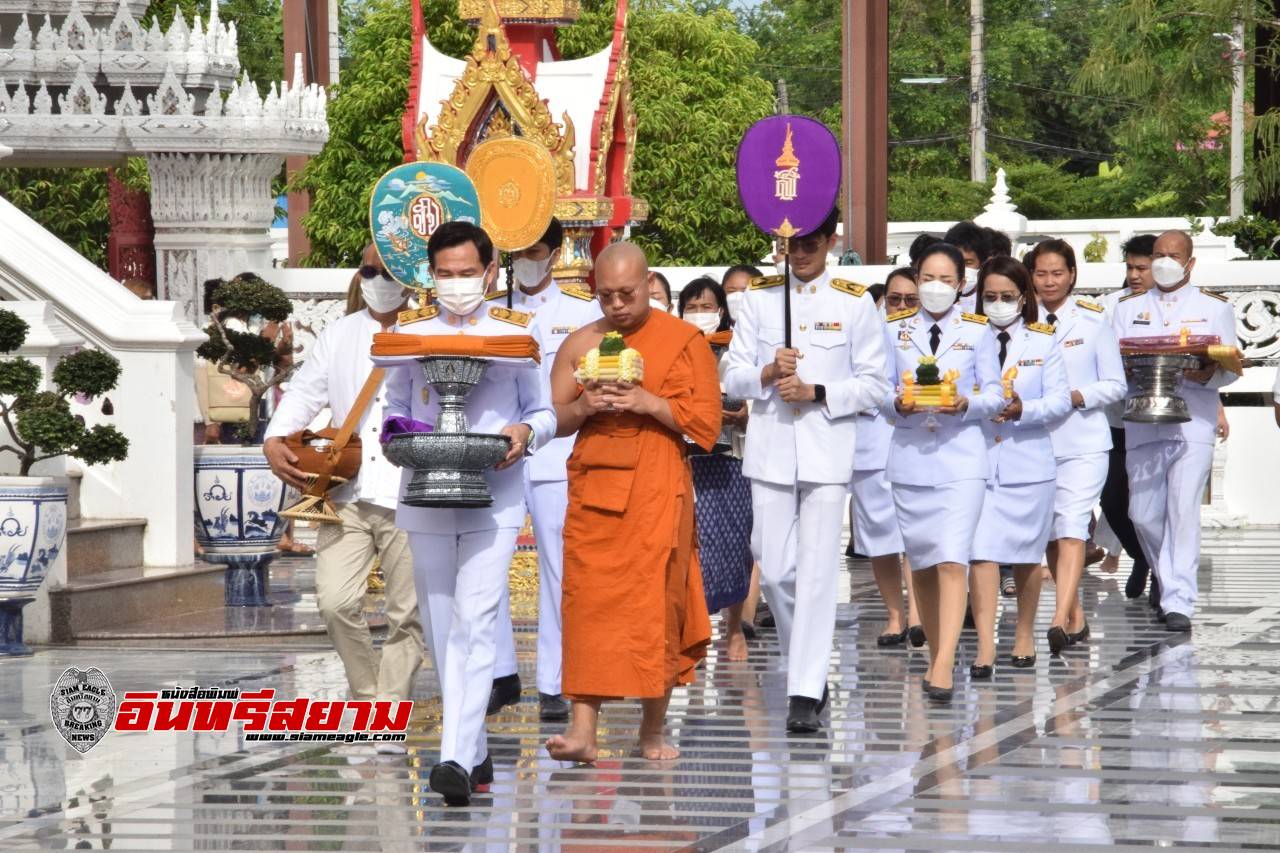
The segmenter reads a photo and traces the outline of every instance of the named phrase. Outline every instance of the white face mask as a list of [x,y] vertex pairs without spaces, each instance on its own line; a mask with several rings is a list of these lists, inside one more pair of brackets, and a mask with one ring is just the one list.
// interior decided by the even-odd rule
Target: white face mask
[[719,312],[688,312],[683,316],[686,321],[696,326],[705,335],[713,333],[719,329],[720,321],[720,316]]
[[436,279],[436,295],[439,302],[447,311],[460,316],[470,314],[483,302],[485,287],[485,280],[483,276],[478,277],[441,279]]
[[534,260],[526,258],[516,258],[513,262],[513,270],[516,281],[519,285],[531,290],[540,285],[546,277],[551,267],[552,257],[548,256],[545,260]]
[[1009,325],[1015,321],[1021,313],[1022,307],[1021,302],[992,301],[983,303],[983,309],[992,324],[1002,328]]
[[649,300],[650,309],[663,313],[670,313],[670,309],[660,301],[651,297]]
[[935,280],[922,283],[918,288],[920,301],[925,310],[935,314],[940,314],[948,310],[956,300],[957,294],[956,288],[942,281]]
[[360,287],[365,304],[371,310],[377,313],[387,313],[397,309],[404,303],[406,294],[404,289],[397,281],[388,281],[380,276],[370,279],[362,279]]
[[973,268],[965,267],[965,280],[966,292],[970,292],[977,286],[979,270]]
[[746,296],[746,291],[737,291],[726,294],[726,300],[727,308],[730,318],[736,321],[739,315],[741,308]]
[[1151,265],[1152,276],[1156,284],[1164,289],[1178,285],[1186,275],[1186,269],[1174,259],[1169,257],[1155,258]]

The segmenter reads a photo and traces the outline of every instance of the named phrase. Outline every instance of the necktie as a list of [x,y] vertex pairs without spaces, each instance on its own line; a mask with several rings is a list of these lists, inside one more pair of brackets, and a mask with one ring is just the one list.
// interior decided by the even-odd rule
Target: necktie
[[1049,325],[1056,325],[1057,319],[1057,315],[1051,312],[1047,315],[1046,320]]
[[1006,331],[1001,331],[997,336],[997,338],[1000,343],[999,358],[1001,366],[1003,367],[1007,354],[1007,346],[1010,339],[1010,334]]
[[942,333],[940,328],[935,322],[930,329],[930,346],[932,354],[936,354],[938,350]]

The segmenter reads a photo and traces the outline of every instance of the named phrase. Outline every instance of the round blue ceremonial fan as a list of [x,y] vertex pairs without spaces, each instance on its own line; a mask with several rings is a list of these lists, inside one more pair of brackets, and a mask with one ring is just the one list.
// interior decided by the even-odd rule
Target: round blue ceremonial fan
[[445,222],[457,220],[481,224],[481,212],[476,188],[465,172],[453,166],[431,162],[413,162],[394,167],[383,175],[375,185],[371,194],[369,219],[373,242],[385,267],[396,280],[408,287],[430,287],[427,252],[427,242],[432,233]]

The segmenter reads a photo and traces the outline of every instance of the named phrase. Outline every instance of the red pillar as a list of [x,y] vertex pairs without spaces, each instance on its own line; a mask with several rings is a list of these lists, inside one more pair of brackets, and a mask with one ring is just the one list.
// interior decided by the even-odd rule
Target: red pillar
[[843,76],[843,105],[842,130],[845,164],[841,203],[847,246],[857,251],[866,264],[887,262],[888,76],[888,4],[882,0],[843,0],[842,62]]
[[[327,87],[333,82],[330,78],[330,54],[328,8],[328,0],[283,0],[284,56],[284,76],[291,86],[314,83]],[[310,252],[310,244],[302,225],[302,220],[310,208],[310,194],[303,192],[289,192],[288,197],[288,243],[289,265],[298,265],[302,257]],[[286,157],[286,174],[289,181],[304,167],[309,158],[302,155]],[[302,55],[303,81],[293,80],[296,55]]]

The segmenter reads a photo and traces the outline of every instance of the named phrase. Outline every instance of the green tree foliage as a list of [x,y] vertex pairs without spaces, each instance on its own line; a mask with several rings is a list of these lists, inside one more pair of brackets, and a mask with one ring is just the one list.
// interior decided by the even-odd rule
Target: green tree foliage
[[56,391],[39,391],[41,373],[39,367],[25,358],[10,356],[25,343],[28,330],[26,322],[12,312],[0,308],[0,354],[5,356],[0,363],[0,419],[8,429],[12,443],[0,444],[0,453],[11,452],[19,459],[19,474],[26,477],[36,462],[69,453],[89,465],[125,459],[129,441],[112,425],[99,425],[89,428],[71,410],[68,398],[75,393],[95,397],[114,389],[120,373],[118,360],[106,353],[85,350],[65,356],[58,361],[53,373]]
[[[732,14],[708,7],[701,16],[691,7],[652,2],[632,7],[630,18],[634,102],[640,118],[632,191],[652,203],[652,221],[634,235],[657,263],[729,263],[760,256],[767,244],[750,226],[738,204],[732,164],[743,129],[770,110],[769,84],[751,72],[756,46],[737,30]],[[365,8],[362,27],[354,31],[337,97],[329,110],[330,142],[294,183],[313,192],[312,208],[306,224],[312,243],[311,265],[355,264],[368,237],[368,194],[379,176],[402,159],[400,120],[407,95],[410,55],[410,23],[407,0],[375,0]],[[586,0],[580,22],[560,30],[557,40],[566,59],[589,55],[608,46],[614,12],[613,2]],[[423,6],[432,43],[444,53],[461,57],[471,48],[475,31],[456,18],[455,0],[429,0]],[[587,143],[587,128],[577,128],[579,146]]]

